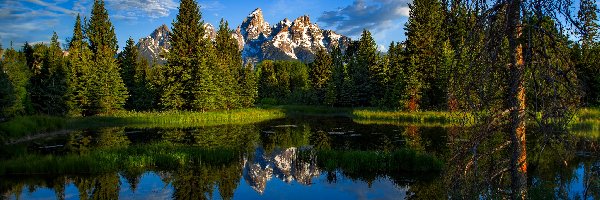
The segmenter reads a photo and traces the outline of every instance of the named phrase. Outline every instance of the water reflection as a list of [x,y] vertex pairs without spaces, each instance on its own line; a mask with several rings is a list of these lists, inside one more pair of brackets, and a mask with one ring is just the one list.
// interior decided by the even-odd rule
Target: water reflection
[[[431,127],[357,124],[346,118],[296,118],[277,120],[251,125],[206,127],[175,129],[147,129],[113,128],[75,131],[63,136],[0,148],[0,173],[0,194],[9,199],[52,197],[59,199],[102,199],[135,198],[211,199],[300,198],[371,198],[396,199],[497,198],[506,196],[510,187],[505,170],[508,152],[502,147],[505,135],[491,133],[475,150],[470,142],[478,140],[461,127]],[[567,198],[600,199],[600,164],[597,138],[573,137],[550,140],[531,136],[528,144],[530,169],[527,182],[531,199]],[[78,155],[74,159],[93,159],[97,156],[107,161],[98,166],[71,165],[68,161],[45,167],[35,166],[50,157],[54,158]],[[445,163],[442,171],[433,170],[434,159]],[[97,173],[86,173],[86,167],[108,169]],[[7,173],[20,170],[39,170],[33,174]],[[356,196],[345,196],[351,190]]]

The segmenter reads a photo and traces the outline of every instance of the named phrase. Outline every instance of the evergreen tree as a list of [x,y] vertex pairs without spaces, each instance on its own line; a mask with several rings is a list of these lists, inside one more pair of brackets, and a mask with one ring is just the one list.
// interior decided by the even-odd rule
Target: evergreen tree
[[78,15],[75,22],[73,34],[69,43],[68,52],[68,69],[66,97],[66,103],[69,115],[77,116],[81,115],[85,115],[89,113],[90,103],[91,102],[90,97],[94,95],[91,92],[91,79],[90,81],[91,71],[90,67],[91,59],[91,53],[88,44],[85,40],[82,28],[81,19],[79,15]]
[[206,36],[198,5],[194,0],[182,0],[179,7],[179,12],[173,24],[171,39],[171,43],[172,47],[167,56],[167,65],[164,76],[166,79],[163,84],[161,100],[162,106],[167,109],[190,109],[206,111],[214,109],[222,102],[218,102],[217,95],[220,93],[214,81],[218,81],[213,73],[216,66],[213,65],[216,60],[214,47]]
[[9,117],[27,114],[31,114],[32,110],[31,104],[27,92],[27,87],[31,74],[27,65],[27,60],[24,52],[18,52],[11,47],[4,52],[2,63],[3,72],[8,81],[1,84],[6,85],[11,85],[4,91],[10,95],[1,98],[8,104],[2,104],[2,115]]
[[575,58],[576,66],[578,73],[578,77],[583,86],[585,94],[584,97],[584,101],[586,104],[595,106],[600,105],[600,74],[600,65],[598,61],[600,61],[599,50],[600,46],[597,40],[600,27],[597,22],[598,20],[597,15],[598,9],[594,1],[588,0],[582,0],[580,3],[580,9],[578,13],[578,17],[580,22],[580,47],[578,47],[579,51]]
[[278,94],[277,93],[277,87],[280,85],[276,76],[274,62],[270,60],[264,60],[257,66],[260,70],[259,77],[259,83],[258,94],[260,99],[262,100],[266,98],[273,98],[271,99],[277,98]]
[[357,48],[354,55],[355,57],[348,67],[348,72],[354,84],[355,101],[354,105],[364,106],[368,106],[374,95],[374,82],[378,82],[375,77],[382,71],[377,64],[377,55],[376,44],[369,31],[363,30],[361,37],[357,44]]
[[[441,41],[445,41],[442,28],[443,19],[441,4],[438,0],[415,0],[410,6],[410,16],[405,28],[407,37],[407,54],[408,63],[406,67],[407,81],[406,79],[407,87],[406,93],[408,97],[406,104],[406,108],[410,111],[416,111],[423,105],[422,98],[426,90],[430,88],[430,84],[437,75],[437,65],[440,59],[437,57]],[[428,99],[436,99],[438,95],[428,97]]]
[[29,98],[36,113],[51,115],[66,115],[65,93],[67,89],[65,64],[64,62],[62,50],[58,41],[58,36],[54,33],[49,47],[41,43],[33,46],[32,54],[26,54],[32,76],[28,85]]
[[388,73],[389,81],[386,87],[385,100],[385,104],[393,108],[402,108],[402,102],[404,102],[402,98],[405,90],[406,85],[405,80],[406,75],[403,67],[406,63],[405,54],[405,49],[401,44],[392,42],[389,47],[387,56],[388,60]]
[[147,110],[152,108],[152,96],[149,90],[149,85],[146,74],[148,69],[148,64],[141,60],[136,46],[132,38],[129,38],[123,51],[118,55],[121,72],[121,76],[130,95],[125,104],[125,108],[131,110]]
[[317,98],[317,102],[322,102],[325,98],[328,85],[331,81],[333,62],[331,55],[327,53],[325,49],[319,49],[315,55],[315,59],[311,65],[311,70],[309,76],[311,81],[312,87],[316,94]]
[[50,76],[48,83],[48,113],[53,114],[63,115],[67,114],[68,109],[66,103],[66,92],[68,87],[67,82],[67,77],[68,71],[66,67],[66,60],[63,52],[58,41],[58,35],[54,33],[45,59],[49,66]]
[[232,36],[231,31],[228,26],[228,22],[222,19],[219,26],[216,37],[215,45],[218,62],[217,63],[219,66],[216,72],[219,76],[217,81],[215,82],[221,90],[222,101],[226,102],[225,108],[231,109],[236,108],[241,106],[241,100],[238,95],[241,91],[240,76],[243,72],[242,67],[242,61],[241,52],[239,49],[237,42]]
[[252,65],[248,64],[240,71],[239,80],[238,86],[239,84],[239,101],[242,107],[251,107],[254,105],[255,101],[258,96],[258,92],[257,77],[256,72],[252,70]]
[[340,105],[340,97],[342,90],[344,79],[347,75],[344,63],[344,57],[339,47],[334,47],[331,52],[332,66],[332,71],[331,80],[327,86],[326,101],[326,105]]
[[120,74],[120,70],[115,57],[118,48],[116,36],[114,32],[114,27],[111,23],[103,0],[95,0],[89,22],[86,25],[86,34],[89,40],[90,46],[89,46],[92,53],[91,73],[89,78],[91,79],[91,92],[92,96],[87,97],[91,100],[90,114],[106,113],[121,109],[127,98],[127,91]]
[[46,113],[44,109],[46,109],[48,105],[45,104],[47,88],[45,83],[48,81],[50,73],[47,65],[43,64],[44,55],[46,55],[48,50],[47,46],[41,43],[35,44],[34,46],[30,46],[26,43],[23,49],[25,54],[28,65],[31,75],[27,88],[29,95],[29,99],[31,100],[33,109],[38,113]]

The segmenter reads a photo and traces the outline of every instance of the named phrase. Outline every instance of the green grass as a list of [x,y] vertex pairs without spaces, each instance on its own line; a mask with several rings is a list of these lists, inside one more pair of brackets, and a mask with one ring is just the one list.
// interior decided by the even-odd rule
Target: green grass
[[600,108],[585,108],[580,110],[579,110],[573,122],[570,126],[570,129],[573,134],[586,137],[596,138],[600,138]]
[[7,122],[0,123],[0,140],[5,140],[19,138],[37,134],[67,129],[68,130],[73,130],[85,128],[114,127],[125,127],[148,128],[160,127],[160,128],[183,127],[192,127],[209,126],[229,124],[249,124],[267,120],[286,117],[282,110],[274,108],[265,109],[263,108],[250,108],[227,111],[203,112],[184,112],[180,111],[164,112],[121,112],[103,116],[83,117],[76,117],[72,118],[48,116],[29,116],[17,117]]
[[[285,105],[283,106],[265,106],[256,108],[240,109],[228,111],[202,112],[175,111],[163,112],[129,112],[125,111],[103,116],[69,118],[48,116],[29,116],[17,117],[7,122],[0,123],[0,141],[19,138],[37,134],[61,130],[73,130],[85,128],[116,127],[157,128],[190,127],[208,126],[230,124],[248,124],[290,116],[300,116],[345,117],[352,118],[355,122],[363,124],[379,124],[429,126],[445,126],[461,124],[468,124],[474,121],[473,116],[467,113],[435,112],[431,111],[423,112],[414,112],[383,110],[372,108],[343,108],[319,106]],[[600,109],[587,108],[580,110],[571,125],[572,132],[582,135],[600,136]]]
[[472,123],[473,119],[470,114],[455,112],[457,113],[447,112],[437,112],[433,111],[419,112],[393,111],[389,111],[373,109],[355,109],[352,114],[355,122],[365,124],[387,124],[404,126],[406,125],[429,126],[443,126]]

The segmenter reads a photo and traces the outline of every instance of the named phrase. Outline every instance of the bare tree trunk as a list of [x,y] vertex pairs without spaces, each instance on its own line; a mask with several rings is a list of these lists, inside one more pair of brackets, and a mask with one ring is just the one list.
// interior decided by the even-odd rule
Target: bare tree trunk
[[519,41],[521,37],[521,12],[522,0],[509,0],[507,12],[507,31],[509,42],[509,46],[511,53],[511,62],[509,66],[509,71],[510,75],[509,80],[509,104],[511,112],[510,115],[511,124],[510,129],[510,135],[512,147],[511,166],[511,187],[512,191],[511,195],[511,199],[525,199],[527,194],[526,183],[527,164],[526,161],[526,136],[525,111],[526,107],[525,98],[524,73],[525,69],[522,46]]

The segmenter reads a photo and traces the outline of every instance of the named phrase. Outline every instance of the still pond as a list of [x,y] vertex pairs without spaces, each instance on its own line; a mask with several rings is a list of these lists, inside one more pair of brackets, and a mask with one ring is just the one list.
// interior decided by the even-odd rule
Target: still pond
[[[294,117],[246,125],[235,125],[200,127],[160,128],[114,127],[73,131],[44,138],[0,147],[0,198],[13,199],[422,199],[475,198],[483,199],[506,197],[510,187],[510,175],[506,167],[509,155],[503,134],[491,134],[484,136],[474,136],[465,128],[453,126],[399,124],[358,121],[341,117]],[[563,198],[570,199],[600,199],[600,138],[584,134],[552,135],[531,132],[528,136],[528,171],[527,175],[528,195],[531,199]],[[486,137],[485,142],[473,144],[474,137]]]

